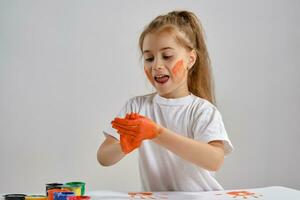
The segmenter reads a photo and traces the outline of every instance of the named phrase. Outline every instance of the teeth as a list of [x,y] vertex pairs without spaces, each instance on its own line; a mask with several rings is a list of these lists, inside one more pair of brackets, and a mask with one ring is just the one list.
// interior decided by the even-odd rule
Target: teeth
[[166,75],[158,75],[154,77],[160,78]]

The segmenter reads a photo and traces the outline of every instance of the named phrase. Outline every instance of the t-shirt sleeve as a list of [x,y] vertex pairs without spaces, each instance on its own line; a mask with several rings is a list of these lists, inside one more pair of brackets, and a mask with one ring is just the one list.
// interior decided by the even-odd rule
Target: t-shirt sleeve
[[[128,100],[115,117],[125,118],[123,117],[125,117],[127,113],[136,112],[135,106],[134,105],[133,98]],[[112,136],[117,139],[120,140],[120,136],[114,128],[112,128],[111,121],[114,119],[110,119],[107,123],[106,127],[103,131],[103,133],[106,137],[108,135]]]
[[202,141],[207,143],[215,140],[219,140],[223,141],[224,146],[225,150],[225,155],[227,155],[233,150],[233,146],[229,138],[227,133],[220,113],[217,109],[216,107],[209,107],[201,112],[197,117],[196,115],[196,119],[194,122],[193,127],[194,139],[197,140]]

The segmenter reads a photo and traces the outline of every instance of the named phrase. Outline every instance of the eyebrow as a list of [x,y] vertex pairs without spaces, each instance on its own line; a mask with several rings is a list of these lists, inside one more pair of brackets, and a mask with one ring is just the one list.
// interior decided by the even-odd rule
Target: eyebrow
[[[159,51],[167,50],[168,49],[173,49],[171,50],[175,49],[171,47],[163,47],[165,48],[161,48]],[[150,52],[150,50],[145,50],[144,49],[143,54],[146,53]]]

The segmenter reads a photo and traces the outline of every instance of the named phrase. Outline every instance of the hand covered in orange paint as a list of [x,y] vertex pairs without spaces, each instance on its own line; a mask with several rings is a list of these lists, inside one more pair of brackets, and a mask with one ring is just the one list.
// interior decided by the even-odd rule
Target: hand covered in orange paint
[[140,146],[141,142],[142,141],[137,140],[133,137],[127,135],[121,134],[120,137],[120,142],[122,150],[125,154],[128,154],[129,153]]
[[[132,113],[123,118],[115,118],[112,122],[112,127],[116,129],[121,136],[124,135],[135,138],[133,140],[133,141],[140,142],[143,140],[148,139],[152,139],[156,137],[160,134],[160,126],[154,122],[150,119],[136,113]],[[122,140],[121,142],[121,147],[122,145]]]
[[[124,134],[120,134],[120,142],[122,151],[126,154],[130,153],[132,151],[140,146],[142,140],[139,140],[135,137],[128,135]],[[126,115],[125,119],[132,120],[137,119],[138,117],[137,113],[131,113]],[[118,133],[120,133],[118,129],[117,128]]]

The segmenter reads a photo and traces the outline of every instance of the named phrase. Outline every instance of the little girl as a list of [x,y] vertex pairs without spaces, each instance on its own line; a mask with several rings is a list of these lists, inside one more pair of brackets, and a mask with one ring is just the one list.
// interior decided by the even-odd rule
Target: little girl
[[225,157],[233,148],[225,129],[220,113],[214,105],[214,98],[209,56],[207,50],[201,25],[195,14],[187,11],[175,11],[156,17],[144,30],[139,39],[139,44],[144,63],[144,71],[148,79],[155,89],[156,93],[136,97],[129,99],[104,133],[106,138],[99,148],[97,158],[100,164],[106,166],[112,165],[118,162],[127,154],[136,149],[139,149],[139,166],[143,189],[147,191],[186,191],[195,192],[200,191],[223,190],[222,186],[214,179],[214,171],[219,170]]

